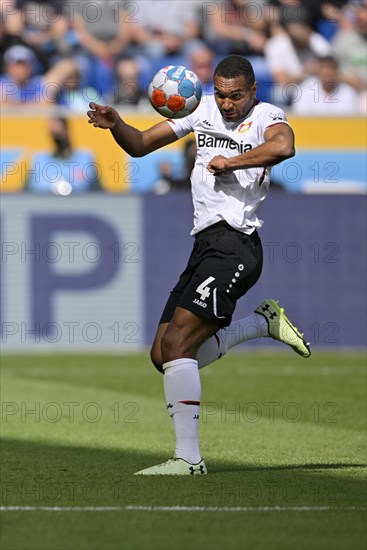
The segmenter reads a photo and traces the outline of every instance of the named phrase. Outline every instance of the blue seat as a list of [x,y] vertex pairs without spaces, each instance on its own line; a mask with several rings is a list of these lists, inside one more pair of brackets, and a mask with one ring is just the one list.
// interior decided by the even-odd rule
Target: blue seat
[[319,193],[365,193],[367,173],[364,151],[312,150],[298,151],[295,157],[289,159],[274,167],[272,173],[272,179],[281,184],[290,192]]
[[338,30],[339,29],[339,25],[337,21],[325,20],[322,19],[317,22],[316,29],[326,40],[331,41]]
[[178,179],[182,178],[184,165],[184,159],[183,154],[180,150],[157,151],[141,158],[129,158],[128,182],[130,191],[137,193],[148,193],[153,191],[155,183],[162,177],[159,168],[161,163],[168,162],[172,165],[172,172],[176,177],[173,179]]
[[258,83],[257,98],[264,102],[274,103],[273,90],[274,82],[271,74],[269,70],[267,62],[265,58],[261,56],[255,56],[253,57],[249,57],[248,59],[251,63],[253,67],[256,79]]
[[32,162],[29,181],[27,186],[29,190],[36,192],[52,192],[59,183],[65,181],[71,185],[73,192],[81,192],[93,190],[97,182],[96,163],[93,155],[90,151],[76,149],[69,158],[55,158],[50,152],[42,152],[36,153],[32,159]]
[[0,163],[1,185],[1,192],[16,192],[21,191],[24,187],[27,170],[27,162],[24,148],[1,148],[0,153]]
[[1,148],[0,157],[0,167],[1,179],[6,175],[6,173],[13,164],[19,161],[19,159],[23,156],[24,152],[23,149],[17,148],[18,149],[8,148]]

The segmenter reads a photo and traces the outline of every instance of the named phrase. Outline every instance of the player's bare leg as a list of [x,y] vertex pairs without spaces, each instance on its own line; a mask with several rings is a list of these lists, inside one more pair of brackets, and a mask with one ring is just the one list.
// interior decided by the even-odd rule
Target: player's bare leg
[[[303,335],[290,321],[284,312],[284,309],[279,307],[275,300],[269,299],[263,301],[256,309],[254,313],[240,320],[232,322],[229,326],[221,329],[216,332],[201,344],[197,352],[196,358],[200,369],[221,358],[230,349],[241,343],[263,337],[270,337],[291,346],[294,351],[303,357],[308,358],[311,354],[308,343],[304,340]],[[162,363],[161,340],[167,329],[169,323],[159,324],[151,352],[151,358],[153,363],[159,371],[163,373]]]
[[[219,322],[204,319],[182,308],[176,308],[174,315],[168,326],[160,325],[153,347],[152,356],[157,354],[157,341],[161,343],[162,368],[164,373],[164,387],[167,409],[173,420],[176,437],[176,445],[174,459],[161,464],[136,473],[140,475],[198,475],[207,473],[205,465],[200,453],[198,435],[198,426],[201,395],[201,386],[198,365],[196,358],[197,351],[201,344],[219,329]],[[155,360],[159,359],[156,355]]]
[[[253,314],[241,320],[232,322],[227,328],[220,329],[202,343],[197,352],[196,358],[200,369],[216,361],[226,354],[228,350],[240,343],[262,337],[269,337],[268,325],[264,317],[254,312]],[[159,372],[163,373],[163,365],[161,346],[161,340],[167,329],[168,323],[159,324],[151,350],[151,358],[152,362]]]
[[253,314],[243,319],[233,322],[227,327],[221,329],[214,335],[202,344],[197,353],[197,357],[199,369],[215,361],[225,355],[229,349],[239,344],[247,341],[264,337],[269,337],[279,341],[289,346],[299,355],[304,358],[310,357],[311,353],[309,346],[300,330],[292,323],[286,315],[283,308],[278,305],[278,302],[272,299],[267,299],[260,303]]
[[164,374],[164,384],[167,408],[173,419],[176,435],[176,449],[174,458],[162,464],[137,472],[140,475],[194,475],[206,473],[206,468],[200,454],[198,438],[198,424],[201,393],[200,379],[198,369],[218,359],[232,347],[244,341],[267,336],[285,343],[290,346],[303,357],[310,357],[310,350],[301,333],[290,321],[276,301],[269,299],[263,301],[256,309],[254,313],[242,320],[234,322],[228,327],[219,330],[219,323],[215,321],[208,321],[182,308],[176,308],[175,313],[170,323],[159,324],[151,352],[151,359],[158,370]]
[[164,373],[162,365],[163,365],[162,353],[161,344],[162,338],[166,331],[168,327],[169,323],[161,323],[158,327],[156,333],[151,349],[150,353],[150,357],[152,362],[159,372]]

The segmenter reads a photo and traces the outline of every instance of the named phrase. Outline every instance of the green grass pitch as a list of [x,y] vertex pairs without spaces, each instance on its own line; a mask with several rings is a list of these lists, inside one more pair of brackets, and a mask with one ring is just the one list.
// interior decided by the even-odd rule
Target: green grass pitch
[[366,461],[365,426],[366,422],[365,359],[363,353],[316,353],[307,361],[292,353],[266,352],[230,354],[201,371],[203,389],[200,425],[201,447],[210,475],[179,478],[133,476],[133,472],[170,458],[173,448],[173,430],[163,400],[162,377],[150,366],[147,354],[124,356],[43,355],[39,356],[7,356],[2,359],[2,403],[1,550],[142,550],[189,549],[268,550],[361,550],[366,548],[366,510],[364,469]]

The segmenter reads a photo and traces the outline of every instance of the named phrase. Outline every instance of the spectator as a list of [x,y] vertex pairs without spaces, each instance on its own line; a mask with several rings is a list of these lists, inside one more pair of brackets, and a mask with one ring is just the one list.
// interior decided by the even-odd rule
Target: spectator
[[121,0],[97,0],[93,2],[89,0],[79,0],[77,4],[71,1],[65,2],[65,10],[68,9],[70,18],[76,41],[76,55],[82,71],[82,85],[89,84],[97,88],[101,95],[112,93],[115,82],[115,63],[117,59],[126,49],[130,41],[130,32],[129,13],[124,10],[125,1]]
[[184,167],[183,176],[176,186],[179,190],[191,190],[191,177],[192,171],[194,167],[197,153],[197,145],[195,139],[190,138],[185,141],[184,148]]
[[173,190],[182,191],[191,190],[191,174],[194,167],[197,151],[196,140],[190,138],[185,141],[183,149],[183,157],[184,163],[182,173],[179,178],[172,164],[168,159],[159,164],[159,176],[153,187],[153,193],[160,195],[165,194]]
[[116,85],[114,91],[113,98],[111,95],[111,102],[117,105],[136,105],[143,97],[147,97],[147,92],[143,90],[140,84],[140,74],[139,65],[133,57],[127,57],[127,56],[117,61],[116,67]]
[[328,2],[324,2],[320,4],[320,11],[316,27],[316,30],[321,34],[330,42],[333,38],[339,28],[340,22],[340,13],[343,8],[345,4],[347,4],[348,0],[331,0]]
[[250,2],[247,0],[226,0],[225,2],[221,2],[207,9],[206,15],[207,19],[203,27],[204,36],[208,45],[219,55],[237,54],[242,55],[263,55],[266,41],[268,37],[268,27],[265,9],[265,3],[260,0]]
[[293,112],[298,115],[334,116],[345,115],[356,115],[358,108],[358,94],[351,86],[341,81],[338,65],[335,59],[329,55],[318,60],[317,71],[315,75],[308,78],[301,84],[297,100],[292,104]]
[[153,185],[153,189],[152,190],[154,194],[158,195],[162,195],[167,193],[172,190],[174,179],[173,181],[174,174],[172,170],[172,164],[168,161],[164,161],[159,164],[159,176],[157,180]]
[[35,61],[35,54],[28,48],[21,45],[16,45],[7,50],[4,55],[5,69],[4,73],[0,78],[0,103],[4,104],[13,105],[30,104],[44,106],[54,103],[64,81],[75,71],[76,67],[75,63],[69,59],[65,59],[60,61],[44,75],[40,76],[33,76]]
[[198,77],[202,85],[203,91],[204,94],[213,93],[213,82],[214,64],[215,60],[214,55],[212,50],[207,47],[208,46],[203,45],[196,48],[191,51],[188,57],[188,66]]
[[19,11],[16,7],[17,0],[2,0],[0,3],[0,18],[9,33],[13,34],[17,34],[20,28],[21,24],[21,19]]
[[177,0],[170,2],[163,0],[152,2],[137,0],[132,3],[135,11],[128,16],[130,24],[130,43],[127,49],[119,56],[116,66],[116,88],[113,101],[118,104],[137,104],[146,94],[146,90],[154,73],[166,64],[172,61],[165,56],[171,57],[173,63],[184,63],[184,58],[193,48],[203,44],[199,39],[198,10],[199,3],[195,0]]
[[199,40],[198,2],[191,0],[176,0],[173,2],[167,2],[167,0],[158,0],[154,2],[148,2],[145,0],[134,0],[134,6],[138,9],[134,15],[136,21],[131,24],[132,32],[132,41],[139,48],[134,52],[152,59],[158,59],[164,56],[187,54],[193,42]]
[[81,77],[79,68],[75,67],[75,70],[65,80],[57,97],[57,104],[66,108],[69,112],[84,114],[91,100],[99,102],[103,100],[97,89],[92,86],[88,85],[81,87]]
[[276,23],[273,27],[273,35],[268,41],[265,47],[265,53],[267,62],[274,81],[281,85],[281,90],[275,88],[275,103],[284,105],[290,102],[295,91],[292,86],[291,92],[282,88],[302,82],[307,77],[315,72],[316,62],[318,57],[329,55],[330,51],[330,46],[326,39],[313,31],[307,11],[303,9],[301,13],[296,6],[288,6],[288,11],[284,12],[280,20],[280,27]]
[[[24,44],[34,50],[45,71],[54,63],[64,57],[70,55],[71,49],[67,36],[68,24],[66,19],[63,15],[63,0],[15,0],[15,6],[18,16],[18,27],[17,34],[22,37]],[[10,16],[15,18],[17,14],[11,11]]]
[[72,192],[80,192],[94,190],[98,188],[99,184],[97,175],[96,166],[93,155],[88,151],[73,148],[70,138],[67,118],[56,118],[50,120],[49,128],[54,147],[54,153],[40,152],[34,156],[30,172],[30,177],[27,183],[27,189],[36,192],[52,192],[59,195],[68,195]]
[[[0,17],[2,33],[2,39],[6,36],[10,36],[16,38],[17,42],[15,43],[19,43],[22,27],[21,13],[16,7],[16,0],[7,0],[7,2],[0,2]],[[13,46],[13,43],[9,44]]]
[[271,20],[272,24],[280,24],[280,21],[293,20],[296,18],[303,18],[307,13],[307,20],[313,30],[316,30],[317,22],[320,19],[321,15],[322,2],[317,2],[314,0],[270,0],[270,6],[272,7],[271,14]]
[[[132,56],[124,56],[118,62],[116,68],[116,76],[117,80],[116,91],[113,102],[116,104],[135,105],[140,102],[143,98],[147,98],[146,86],[142,86],[141,81],[141,66],[138,61]],[[187,61],[181,61],[197,74],[203,86],[204,93],[213,93],[212,75],[214,70],[214,53],[203,43],[199,42],[192,46],[187,57]],[[152,75],[151,70],[148,65],[149,82]]]
[[[359,0],[357,3],[353,2],[348,7],[348,12],[341,12],[341,27],[335,36],[332,43],[332,52],[339,63],[343,80],[352,86],[359,92],[364,92],[367,85],[367,46],[366,42],[367,32],[367,0]],[[349,12],[354,19],[345,16]]]
[[[14,7],[15,0],[9,0],[7,7],[4,3],[0,3],[0,74],[4,74],[4,54],[7,49],[14,45],[20,44],[22,43],[19,32],[20,26],[20,19]],[[4,8],[8,8],[9,12]]]
[[[0,74],[5,73],[5,63],[4,56],[5,52],[13,46],[18,45],[28,46],[23,37],[23,29],[22,14],[16,7],[16,0],[8,0],[6,1],[0,2]],[[33,47],[29,48],[35,53]]]

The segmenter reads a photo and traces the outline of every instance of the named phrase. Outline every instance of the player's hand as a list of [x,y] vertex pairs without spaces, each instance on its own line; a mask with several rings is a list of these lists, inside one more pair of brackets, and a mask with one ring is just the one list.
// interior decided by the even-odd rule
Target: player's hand
[[232,172],[231,171],[228,166],[228,161],[229,159],[221,155],[219,155],[212,158],[207,167],[208,171],[214,174],[215,175],[220,175],[224,176],[228,175]]
[[91,102],[89,105],[91,110],[87,112],[88,119],[89,124],[93,124],[94,127],[105,129],[110,129],[114,128],[120,117],[117,111],[113,108],[109,106],[105,106],[101,105]]

